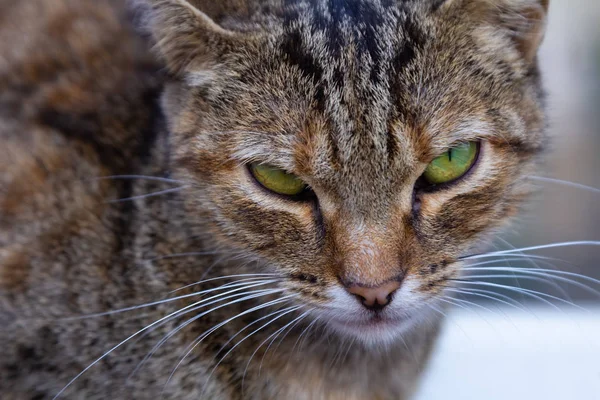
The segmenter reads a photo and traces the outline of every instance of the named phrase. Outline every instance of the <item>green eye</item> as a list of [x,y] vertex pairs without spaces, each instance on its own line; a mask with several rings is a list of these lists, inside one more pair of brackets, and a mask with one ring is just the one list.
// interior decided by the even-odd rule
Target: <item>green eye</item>
[[441,184],[451,182],[461,177],[467,173],[476,161],[479,148],[479,142],[468,142],[457,146],[448,150],[447,152],[433,160],[428,166],[423,176],[426,181],[431,184]]
[[263,186],[267,189],[277,194],[289,196],[296,196],[306,191],[307,185],[296,176],[288,173],[283,170],[266,164],[252,163],[250,166],[250,170],[255,179]]

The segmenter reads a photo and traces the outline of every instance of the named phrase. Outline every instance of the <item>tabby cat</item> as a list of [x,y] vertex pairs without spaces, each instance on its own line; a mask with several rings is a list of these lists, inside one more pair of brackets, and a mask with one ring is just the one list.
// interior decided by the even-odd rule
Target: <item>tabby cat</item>
[[128,5],[122,0],[0,0],[0,397],[5,400],[62,398],[85,399],[410,399],[434,345],[446,303],[439,301],[460,275],[464,257],[474,252],[514,214],[531,189],[526,178],[534,169],[545,146],[544,101],[536,55],[544,30],[549,0],[140,0]]

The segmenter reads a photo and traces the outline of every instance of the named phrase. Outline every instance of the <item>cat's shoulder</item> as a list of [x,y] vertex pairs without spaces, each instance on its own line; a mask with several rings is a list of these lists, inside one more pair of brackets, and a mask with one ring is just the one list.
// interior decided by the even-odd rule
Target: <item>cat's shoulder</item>
[[158,112],[157,102],[161,84],[157,66],[145,40],[135,29],[124,0],[34,0],[22,1],[0,0],[0,144],[0,288],[16,288],[25,278],[27,260],[47,247],[58,248],[54,240],[76,235],[93,225],[98,230],[107,211],[105,199],[119,196],[119,186],[113,182],[94,180],[99,177],[133,172],[139,159],[153,136]]

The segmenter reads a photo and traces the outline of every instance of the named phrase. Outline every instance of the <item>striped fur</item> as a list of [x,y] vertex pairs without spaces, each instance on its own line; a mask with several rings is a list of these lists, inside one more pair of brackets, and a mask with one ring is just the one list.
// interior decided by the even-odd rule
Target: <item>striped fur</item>
[[[277,281],[266,286],[282,292],[224,307],[195,321],[166,342],[133,377],[127,377],[160,339],[194,314],[174,319],[147,336],[129,341],[76,380],[64,393],[65,398],[155,399],[159,393],[174,399],[409,399],[429,358],[442,319],[427,306],[437,306],[445,284],[461,272],[459,257],[473,250],[513,216],[530,190],[523,178],[534,169],[546,145],[544,99],[535,53],[543,37],[547,0],[138,0],[127,10],[121,0],[0,0],[0,259],[0,397],[11,400],[50,398],[113,345],[178,308],[191,304],[187,299],[126,313],[80,320],[60,319],[164,299],[169,292],[204,278],[253,273],[277,274]],[[454,144],[481,139],[479,163],[459,182],[432,190],[421,186],[419,178],[429,162]],[[266,192],[248,175],[248,162],[267,162],[297,175],[310,185],[316,196],[309,201],[291,201]],[[374,286],[398,279],[403,281],[390,306],[379,315],[386,325],[360,325],[374,317],[341,287],[343,282]],[[244,341],[239,340],[261,325],[253,325],[230,343],[231,338],[257,319],[286,306],[302,306]],[[201,342],[164,386],[186,347],[205,331],[234,316],[239,316]],[[278,344],[259,346],[285,325],[307,312]],[[255,313],[241,314],[259,304],[288,295],[294,299]],[[232,281],[211,281],[177,293],[186,294]]]

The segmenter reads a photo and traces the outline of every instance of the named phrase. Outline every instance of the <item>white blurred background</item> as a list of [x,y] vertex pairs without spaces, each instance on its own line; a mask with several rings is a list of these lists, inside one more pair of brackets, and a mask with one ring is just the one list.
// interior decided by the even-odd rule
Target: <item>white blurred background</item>
[[[453,307],[432,363],[421,386],[418,400],[456,399],[515,400],[527,399],[562,400],[600,400],[600,298],[592,292],[564,282],[556,282],[561,288],[539,282],[519,280],[485,279],[490,282],[518,286],[571,300],[585,310],[552,300],[560,310],[505,289],[498,291],[524,304],[524,311],[476,297],[462,297],[463,300],[476,302],[480,306]],[[540,60],[549,96],[549,109],[553,148],[542,175],[600,188],[600,0],[551,0],[548,31],[540,56]],[[540,191],[527,210],[502,238],[517,247],[580,240],[600,241],[600,194],[556,184],[539,183]],[[600,246],[574,246],[538,251],[534,254],[566,260],[539,265],[543,268],[555,268],[600,279]],[[511,261],[513,267],[534,267],[526,261]],[[499,239],[496,247],[506,249],[511,247]],[[600,285],[579,279],[599,291]],[[494,287],[484,289],[497,291]]]

